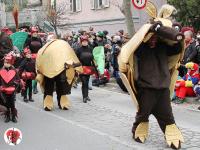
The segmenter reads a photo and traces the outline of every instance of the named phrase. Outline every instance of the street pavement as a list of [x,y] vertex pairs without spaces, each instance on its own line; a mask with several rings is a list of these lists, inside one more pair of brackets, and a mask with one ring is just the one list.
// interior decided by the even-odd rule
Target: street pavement
[[[45,112],[42,108],[42,95],[41,93],[34,95],[35,103],[24,103],[22,98],[18,94],[16,104],[19,112],[19,116],[17,125],[11,122],[7,124],[3,122],[3,118],[0,118],[0,150],[168,150],[164,137],[154,117],[150,117],[150,135],[145,144],[136,143],[132,138],[131,130],[136,110],[129,95],[120,91],[120,89],[112,83],[111,83],[104,87],[99,88],[93,87],[93,90],[89,94],[92,100],[86,104],[82,103],[82,98],[80,84],[77,89],[73,89],[70,98],[72,106],[71,106],[70,110],[65,111],[58,109],[55,96],[54,109],[52,112]],[[193,109],[189,109],[184,105],[173,105],[173,109],[177,125],[179,126],[183,133],[186,142],[182,145],[182,150],[196,150],[200,149],[200,112]],[[18,145],[13,147],[8,145],[4,142],[3,135],[6,129],[11,127],[15,127],[21,130],[23,135],[22,142]]]

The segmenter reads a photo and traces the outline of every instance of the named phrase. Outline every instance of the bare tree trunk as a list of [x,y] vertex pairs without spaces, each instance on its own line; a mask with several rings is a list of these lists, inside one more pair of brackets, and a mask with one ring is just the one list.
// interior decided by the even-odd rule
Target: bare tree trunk
[[125,20],[127,28],[127,30],[131,38],[135,33],[134,24],[132,17],[131,6],[131,1],[129,0],[123,0],[123,7],[122,5],[123,9],[123,12],[125,16]]
[[[58,22],[57,18],[57,14],[55,17],[55,24],[54,28],[57,38],[59,37],[57,27],[57,20]],[[57,0],[54,0],[54,7],[56,14],[57,12]]]
[[54,26],[55,33],[57,37],[59,37],[58,30],[57,31],[57,26],[58,25]]

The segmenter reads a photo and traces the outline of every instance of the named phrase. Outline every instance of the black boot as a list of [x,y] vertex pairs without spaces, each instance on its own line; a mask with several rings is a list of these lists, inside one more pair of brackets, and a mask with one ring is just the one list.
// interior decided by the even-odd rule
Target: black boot
[[86,97],[87,101],[91,101],[91,100],[88,96],[87,99]]
[[21,97],[24,97],[25,95],[25,91],[23,89],[21,92]]
[[24,96],[24,102],[28,103],[28,101],[27,96]]
[[33,101],[32,96],[29,96],[29,100],[30,102],[34,102],[34,99]]
[[37,94],[38,93],[37,86],[33,88],[33,94]]
[[8,111],[10,110],[6,111],[5,116],[5,121],[3,122],[8,123],[10,120],[10,111]]
[[12,122],[17,123],[17,120],[15,115],[12,115]]
[[12,111],[12,122],[17,123],[17,118],[16,120],[17,116],[17,111],[15,107]]
[[83,98],[83,103],[87,103],[87,98]]

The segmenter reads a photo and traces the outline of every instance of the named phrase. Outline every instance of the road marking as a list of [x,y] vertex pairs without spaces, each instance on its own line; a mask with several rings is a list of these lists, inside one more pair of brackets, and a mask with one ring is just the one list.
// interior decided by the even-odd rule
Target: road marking
[[[84,129],[97,134],[97,135],[104,136],[111,140],[112,141],[119,143],[122,145],[132,148],[134,148],[138,149],[139,146],[134,145],[132,145],[136,143],[130,144],[125,141],[122,141],[119,139],[106,133],[100,131],[89,127],[78,123],[68,119],[62,117],[52,113],[53,112],[47,112],[43,110],[43,113],[45,113],[45,114],[58,119],[70,124],[74,126],[76,126],[82,129]],[[34,110],[41,110],[43,109],[40,109],[31,105],[25,104],[25,103],[21,101],[18,101],[16,102],[26,107],[30,108]]]

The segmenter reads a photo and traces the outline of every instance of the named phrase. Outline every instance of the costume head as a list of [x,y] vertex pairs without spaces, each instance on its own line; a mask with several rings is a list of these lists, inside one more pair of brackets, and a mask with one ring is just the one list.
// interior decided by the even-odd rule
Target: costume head
[[[128,89],[132,89],[134,92],[138,93],[137,92],[134,82],[135,79],[134,74],[134,70],[136,70],[136,68],[134,68],[133,62],[135,61],[134,54],[142,43],[146,43],[147,44],[152,43],[156,43],[156,38],[151,36],[156,35],[159,37],[159,41],[166,43],[169,45],[173,45],[175,43],[180,42],[182,46],[183,47],[184,47],[183,39],[184,39],[183,35],[172,27],[173,23],[172,22],[169,18],[173,15],[176,10],[173,6],[168,5],[164,5],[160,10],[158,14],[158,10],[156,7],[153,3],[148,1],[145,10],[151,18],[150,22],[142,26],[130,40],[122,47],[120,55],[118,57],[119,70],[127,77],[123,79],[122,78],[123,82],[127,82],[127,78],[128,80],[130,85],[126,85],[132,87]],[[171,95],[173,93],[174,89],[174,87],[177,77],[174,72],[177,69],[174,69],[179,61],[180,60],[182,59],[182,53],[183,55],[184,51],[182,48],[181,54],[174,56],[169,56],[168,67],[169,65],[169,70],[173,72],[172,74],[172,78],[170,88]],[[126,67],[128,63],[132,67]],[[138,107],[137,102],[138,101],[133,101],[135,102]],[[132,76],[132,78],[129,77]]]
[[158,14],[158,17],[161,18],[170,19],[172,15],[176,14],[177,11],[176,10],[174,6],[167,4],[166,4],[162,6]]
[[185,66],[188,70],[188,74],[191,76],[198,73],[199,72],[199,68],[198,64],[191,62],[187,63]]

